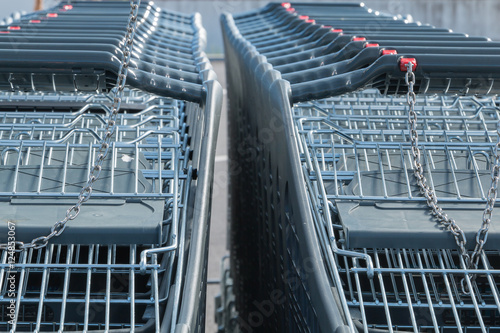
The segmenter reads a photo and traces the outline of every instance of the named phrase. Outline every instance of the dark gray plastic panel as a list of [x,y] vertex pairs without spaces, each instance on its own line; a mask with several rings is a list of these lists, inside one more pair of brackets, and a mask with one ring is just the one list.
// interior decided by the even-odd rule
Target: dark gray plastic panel
[[[424,201],[407,202],[365,200],[361,201],[335,200],[338,211],[338,215],[346,234],[346,244],[348,248],[379,248],[386,247],[388,243],[395,248],[411,248],[418,249],[425,248],[436,249],[440,248],[453,249],[457,246],[453,235],[437,222],[436,218],[429,213],[429,209]],[[452,173],[448,170],[433,170],[434,188],[444,210],[448,215],[455,219],[464,231],[468,240],[474,240],[477,232],[481,225],[484,208],[484,203],[466,202],[446,202],[446,199],[456,199],[458,195],[455,184],[468,191],[459,193],[462,198],[481,198],[481,192],[476,180],[477,178],[473,170],[459,170]],[[381,189],[385,185],[388,197],[405,196],[408,192],[408,186],[407,179],[410,179],[411,193],[414,198],[422,199],[411,171],[406,176],[404,170],[384,171],[385,182],[380,172],[360,172],[360,178],[363,188],[363,195],[367,197],[380,195]],[[494,214],[485,249],[500,249],[500,216]],[[346,190],[347,194],[360,195],[358,177],[354,177]],[[490,172],[482,171],[478,174],[483,188],[489,188],[491,180]],[[324,182],[328,194],[333,194],[335,190],[332,183]],[[471,241],[466,245],[470,249],[474,248],[475,242]]]
[[[334,332],[344,326],[342,310],[334,305],[336,290],[332,289],[322,262],[322,256],[309,206],[305,200],[307,195],[305,186],[301,178],[300,157],[296,146],[292,124],[290,87],[254,48],[239,35],[231,15],[225,13],[221,18],[225,45],[230,105],[229,121],[230,125],[230,167],[233,172],[231,176],[231,267],[235,281],[236,305],[243,319],[253,312],[256,304],[251,301],[264,299],[274,290],[282,291],[284,301],[260,327],[261,331],[281,331],[288,327],[293,330]],[[259,135],[271,135],[265,144],[260,144]],[[300,281],[296,288],[286,282],[291,281]],[[304,270],[313,274],[303,274]],[[264,271],[258,267],[267,267]]]
[[[116,199],[92,199],[85,203],[76,221],[70,221],[61,236],[53,238],[52,242],[58,244],[118,244],[122,245],[133,244],[161,244],[161,239],[164,204],[163,200],[152,200],[144,199],[135,201]],[[26,242],[45,234],[49,231],[53,224],[64,216],[68,207],[75,203],[76,199],[43,199],[12,199],[8,202],[0,202],[0,242],[6,242],[8,233],[7,224],[13,221],[16,225],[16,240]]]
[[[7,222],[16,222],[16,240],[26,242],[46,233],[56,221],[64,216],[68,208],[77,201],[76,197],[57,198],[57,200],[48,196],[40,196],[36,193],[49,193],[61,188],[64,181],[66,193],[78,193],[86,183],[88,176],[88,151],[76,150],[73,155],[72,164],[65,167],[58,165],[58,161],[64,161],[64,150],[54,149],[51,156],[53,165],[44,165],[43,170],[39,166],[41,156],[35,152],[30,153],[30,165],[20,165],[17,171],[14,165],[0,166],[0,192],[6,192],[13,188],[15,181],[17,192],[33,193],[33,198],[12,198],[0,202],[0,241],[6,241],[7,233]],[[130,194],[117,199],[91,199],[84,206],[77,220],[69,222],[65,232],[59,237],[54,238],[55,242],[61,244],[135,244],[139,243],[152,244],[160,244],[164,209],[164,200],[134,200]],[[135,193],[135,176],[133,158],[125,159],[118,158],[111,178],[110,158],[105,161],[99,181],[95,183],[93,191],[94,195],[101,193],[116,193]],[[137,176],[137,193],[151,193],[151,186],[140,172]],[[139,164],[144,166],[148,163],[141,154]],[[124,150],[124,155],[129,151]]]

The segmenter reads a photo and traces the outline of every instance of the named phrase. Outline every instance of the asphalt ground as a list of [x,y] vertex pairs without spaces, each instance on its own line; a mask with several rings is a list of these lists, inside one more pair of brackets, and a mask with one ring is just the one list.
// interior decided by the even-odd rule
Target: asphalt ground
[[211,60],[212,64],[220,82],[224,89],[224,100],[218,138],[216,154],[214,178],[212,210],[209,251],[208,270],[208,280],[209,282],[207,290],[206,325],[206,333],[212,333],[217,332],[217,327],[214,317],[215,311],[214,298],[220,291],[220,283],[214,283],[221,279],[220,265],[222,257],[228,253],[227,248],[228,194],[228,152],[227,119],[227,103],[226,80],[224,60]]

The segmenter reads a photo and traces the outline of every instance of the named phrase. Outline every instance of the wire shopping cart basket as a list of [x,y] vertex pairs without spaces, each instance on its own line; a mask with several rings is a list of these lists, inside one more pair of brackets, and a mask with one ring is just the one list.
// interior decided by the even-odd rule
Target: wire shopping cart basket
[[204,331],[206,274],[211,195],[215,147],[222,100],[222,90],[204,52],[206,37],[199,14],[189,15],[162,10],[153,3],[103,1],[98,3],[73,1],[62,3],[48,10],[24,15],[7,26],[0,27],[0,78],[2,89],[0,96],[0,239],[1,331],[104,331],[169,332]]
[[283,3],[269,5],[257,11],[236,15],[224,14],[221,20],[224,33],[229,82],[231,159],[245,164],[241,174],[232,176],[231,270],[240,330],[308,332],[500,332],[500,308],[498,286],[498,218],[494,213],[498,179],[499,108],[496,97],[499,71],[495,65],[500,45],[484,37],[473,37],[379,13],[357,4]]

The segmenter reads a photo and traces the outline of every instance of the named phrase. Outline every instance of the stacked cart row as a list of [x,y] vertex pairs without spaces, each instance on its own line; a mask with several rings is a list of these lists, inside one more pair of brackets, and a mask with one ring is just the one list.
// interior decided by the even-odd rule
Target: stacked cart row
[[499,286],[500,232],[495,206],[500,172],[499,109],[496,95],[500,90],[499,44],[485,37],[475,37],[377,12],[358,4],[335,4],[275,3],[256,11],[236,15],[224,14],[222,18],[228,78],[230,139],[231,184],[231,271],[240,331],[294,332],[500,332],[500,303]]
[[0,256],[0,331],[10,331],[203,332],[205,323],[205,302],[209,223],[215,146],[222,101],[222,90],[204,52],[206,37],[199,14],[189,15],[162,10],[152,2],[132,1],[128,2],[108,1],[96,2],[70,1],[49,9],[21,16],[7,26],[0,26],[0,218],[0,241],[2,245]]

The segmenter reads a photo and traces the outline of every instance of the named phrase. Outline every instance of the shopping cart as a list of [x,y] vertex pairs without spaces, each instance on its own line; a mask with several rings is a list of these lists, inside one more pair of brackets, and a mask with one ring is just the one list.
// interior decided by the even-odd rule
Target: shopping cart
[[472,37],[425,25],[419,25],[354,4],[282,4],[269,5],[257,11],[233,16],[226,14],[222,17],[230,86],[232,160],[243,161],[249,169],[231,179],[232,207],[231,244],[231,267],[240,327],[244,330],[319,332],[493,332],[500,331],[499,315],[497,217],[490,215],[495,204],[498,175],[498,103],[493,94],[497,93],[498,71],[487,59],[495,59],[499,44],[482,37]]
[[[86,91],[108,91],[113,85],[120,67],[121,50],[125,33],[123,26],[127,24],[128,9],[122,4],[117,5],[110,2],[104,2],[99,9],[78,3],[66,10],[63,6],[46,13],[37,13],[23,17],[21,21],[3,28],[0,41],[2,49],[1,58],[4,65],[0,70],[3,90]],[[162,21],[162,10],[149,4],[140,11],[137,26],[137,42],[132,52],[129,72],[127,76],[128,84],[137,88],[160,95],[165,92],[164,86],[168,86],[170,92],[168,96],[196,102],[202,95],[201,84],[203,80],[197,73],[210,67],[203,51],[206,41],[206,33],[200,27],[200,14],[188,18],[183,14],[176,20],[167,15]],[[89,28],[88,21],[91,19],[93,23]],[[81,61],[83,55],[86,61]]]
[[[2,222],[0,240],[2,244],[0,270],[1,300],[0,331],[130,331],[179,332],[204,330],[206,273],[211,192],[215,146],[223,92],[203,51],[206,34],[201,26],[199,14],[189,15],[165,11],[150,2],[135,9],[138,19],[133,18],[135,2],[106,2],[92,3],[71,1],[42,12],[24,15],[10,25],[2,28],[4,40],[0,42],[0,57],[12,59],[15,63],[4,62],[0,67],[4,91],[0,94],[0,213]],[[181,77],[163,77],[170,68],[184,71],[194,79],[186,86]],[[176,52],[175,57],[161,50],[167,44],[178,51],[181,44],[190,46],[183,52]],[[110,137],[102,163],[96,168],[98,162],[106,136]],[[128,73],[123,70],[127,53],[131,58]],[[126,29],[138,35],[133,46]],[[15,234],[15,252],[6,245]],[[107,53],[113,55],[106,62],[97,59]],[[89,189],[90,173],[98,176]],[[53,224],[69,214],[67,222]],[[137,74],[146,67],[150,71],[142,76]],[[122,94],[115,85],[117,79],[122,86]],[[86,24],[91,16],[95,26]],[[147,55],[138,57],[142,49]],[[161,76],[164,81],[154,81]]]
[[[377,94],[361,94],[296,106],[296,127],[300,134],[301,149],[305,158],[303,166],[308,172],[308,186],[311,190],[311,207],[322,206],[318,199],[326,197],[329,208],[316,216],[318,220],[332,221],[332,229],[323,231],[339,240],[344,250],[356,249],[370,264],[335,255],[331,273],[338,274],[345,283],[343,294],[351,312],[358,311],[352,322],[361,330],[367,330],[368,326],[387,329],[392,326],[400,330],[431,331],[444,328],[453,329],[463,326],[471,328],[496,330],[496,317],[488,314],[499,310],[494,300],[498,295],[494,266],[497,238],[495,224],[491,226],[488,241],[481,256],[481,272],[471,278],[465,272],[463,259],[452,236],[443,238],[443,228],[437,228],[411,172],[412,162],[407,127],[408,123],[404,98],[385,98]],[[417,100],[421,131],[420,138],[425,137],[422,153],[426,166],[425,175],[439,197],[439,202],[450,216],[456,216],[468,239],[475,240],[477,225],[471,221],[481,221],[485,200],[491,181],[491,159],[496,141],[496,125],[498,121],[498,109],[493,98],[436,97]],[[475,244],[470,242],[467,249],[472,250]],[[465,293],[462,289],[462,282],[467,285]],[[370,269],[376,275],[370,280]],[[336,111],[344,114],[337,118]]]

